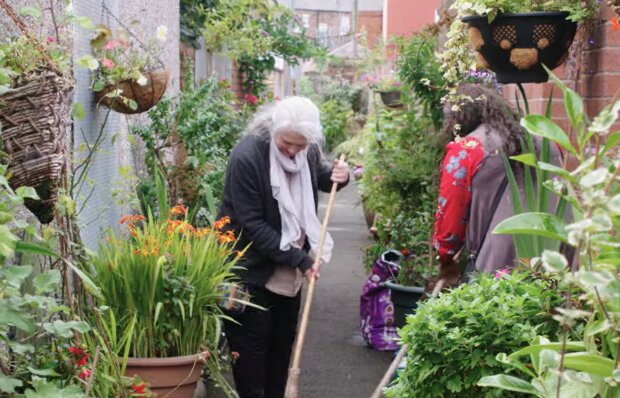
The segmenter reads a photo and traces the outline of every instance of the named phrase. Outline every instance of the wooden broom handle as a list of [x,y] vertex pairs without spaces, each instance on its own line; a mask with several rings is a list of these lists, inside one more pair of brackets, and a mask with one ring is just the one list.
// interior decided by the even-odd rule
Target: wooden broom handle
[[[293,372],[298,371],[307,327],[310,309],[313,297],[316,278],[312,277],[309,282],[300,325],[299,332],[297,337],[293,359],[291,369]],[[327,228],[338,186],[338,183],[334,182],[331,189],[326,211],[323,221],[319,243],[315,257],[315,264],[321,261],[320,259],[322,254],[324,242],[327,234]],[[339,161],[345,161],[345,156],[344,154],[340,156]]]

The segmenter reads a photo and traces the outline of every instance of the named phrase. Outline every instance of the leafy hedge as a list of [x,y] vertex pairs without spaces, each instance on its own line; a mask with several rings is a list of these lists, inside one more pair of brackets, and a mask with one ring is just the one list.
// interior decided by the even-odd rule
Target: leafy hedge
[[416,314],[408,317],[406,326],[400,331],[402,341],[409,345],[407,366],[399,375],[395,383],[387,392],[388,398],[448,398],[515,397],[523,395],[475,386],[481,377],[505,371],[495,358],[498,353],[513,352],[528,345],[538,336],[548,336],[553,340],[560,331],[558,324],[552,318],[552,309],[562,303],[561,293],[543,281],[530,278],[523,274],[509,275],[483,275],[474,283],[463,285],[449,293],[421,304]]

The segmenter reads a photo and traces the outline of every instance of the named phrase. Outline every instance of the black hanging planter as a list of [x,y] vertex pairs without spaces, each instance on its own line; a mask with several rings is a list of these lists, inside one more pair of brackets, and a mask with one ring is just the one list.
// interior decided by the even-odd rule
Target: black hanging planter
[[403,105],[401,101],[401,95],[400,91],[378,91],[380,95],[382,101],[384,105],[390,108],[401,108]]
[[468,16],[461,19],[469,25],[469,35],[479,66],[495,71],[498,83],[539,83],[548,81],[548,74],[543,67],[543,65],[552,70],[561,65],[567,58],[569,49],[575,35],[577,24],[566,19],[570,15],[566,12],[534,12],[530,13],[499,14],[490,24],[486,16]]

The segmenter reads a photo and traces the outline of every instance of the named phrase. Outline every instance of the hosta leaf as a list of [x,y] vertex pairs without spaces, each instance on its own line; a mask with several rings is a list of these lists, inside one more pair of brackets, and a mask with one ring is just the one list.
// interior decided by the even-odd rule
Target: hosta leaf
[[526,393],[531,394],[536,394],[537,392],[536,388],[528,382],[513,376],[505,375],[496,375],[484,377],[476,384],[484,387],[493,387],[511,391]]
[[[562,343],[557,343],[552,343],[532,345],[527,347],[513,353],[508,357],[513,358],[517,358],[521,356],[534,354],[537,355],[544,349],[554,350],[558,351],[562,349]],[[566,342],[566,351],[576,351],[585,349],[585,346],[583,342]]]
[[565,354],[564,359],[564,367],[593,374],[604,377],[610,377],[614,369],[614,361],[611,359],[603,357],[599,355],[593,354],[586,352],[581,352],[577,353],[573,353]]
[[567,235],[564,226],[564,222],[556,216],[546,213],[532,212],[530,213],[524,213],[513,216],[499,223],[493,231],[493,234],[499,234],[518,235],[523,234],[541,236],[565,242],[567,242]]
[[539,115],[528,115],[521,119],[521,125],[525,128],[532,134],[547,138],[552,141],[555,142],[573,154],[576,154],[576,150],[572,145],[568,136],[559,126],[546,117]]

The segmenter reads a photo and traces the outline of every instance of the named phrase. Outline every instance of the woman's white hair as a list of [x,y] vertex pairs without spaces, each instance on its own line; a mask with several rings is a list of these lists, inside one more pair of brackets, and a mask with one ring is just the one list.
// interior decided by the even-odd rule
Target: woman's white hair
[[255,115],[246,130],[246,134],[253,134],[261,136],[266,139],[273,138],[279,134],[289,132],[295,132],[305,137],[308,143],[322,145],[324,138],[320,121],[320,113],[318,107],[308,98],[297,96],[291,96],[283,99],[277,102],[261,107]]

